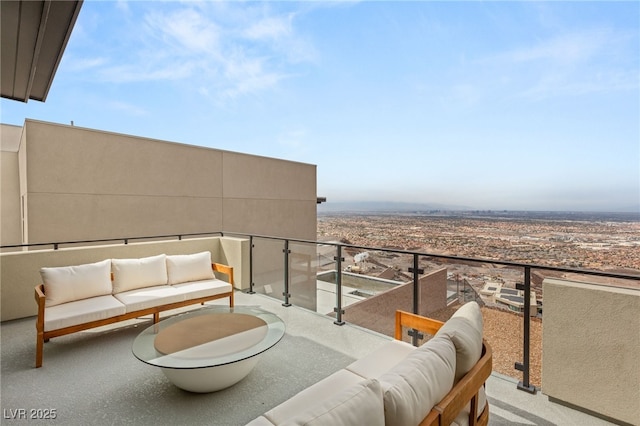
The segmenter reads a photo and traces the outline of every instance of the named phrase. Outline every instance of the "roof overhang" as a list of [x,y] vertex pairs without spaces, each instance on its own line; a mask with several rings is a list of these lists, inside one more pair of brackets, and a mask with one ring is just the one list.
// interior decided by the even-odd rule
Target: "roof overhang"
[[5,98],[26,102],[30,99],[41,101],[45,101],[83,2],[71,0],[24,0],[20,1],[10,0],[0,0],[1,56],[0,95]]

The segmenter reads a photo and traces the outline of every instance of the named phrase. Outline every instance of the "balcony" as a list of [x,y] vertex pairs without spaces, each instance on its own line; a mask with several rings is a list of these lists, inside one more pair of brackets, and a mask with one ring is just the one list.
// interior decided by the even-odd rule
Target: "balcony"
[[[213,254],[233,265],[238,273],[237,305],[257,305],[280,316],[288,326],[285,338],[261,359],[256,369],[244,380],[231,388],[211,394],[190,394],[172,386],[158,370],[138,361],[131,353],[132,340],[150,321],[149,317],[53,339],[45,345],[44,368],[33,369],[35,346],[34,318],[28,317],[4,321],[1,325],[3,422],[56,411],[52,424],[194,424],[239,425],[244,424],[305,388],[370,352],[390,339],[387,329],[394,328],[385,311],[436,309],[434,298],[448,307],[453,290],[462,301],[477,297],[468,283],[448,283],[446,269],[456,262],[472,262],[468,259],[449,258],[437,268],[430,264],[434,259],[424,254],[377,249],[382,255],[392,257],[399,267],[393,268],[397,276],[381,280],[394,288],[358,288],[359,284],[344,278],[343,271],[356,255],[373,249],[358,247],[245,235],[219,235],[205,238],[179,238],[172,241],[131,242],[81,248],[66,248],[64,243],[23,253],[3,253],[3,304],[18,291],[4,285],[12,267],[6,260],[12,257],[59,259],[72,258],[82,249],[90,257],[117,252],[120,257],[150,255],[159,250],[192,250],[196,247],[208,246]],[[545,351],[545,360],[578,359],[572,345],[555,345],[529,349],[531,305],[527,315],[508,314],[523,335],[516,337],[521,349],[516,355],[500,353],[494,344],[494,357],[504,356],[512,368],[507,373],[495,371],[486,385],[491,409],[490,424],[609,424],[600,413],[577,410],[550,400],[539,378],[529,380],[532,367],[529,358],[537,358],[536,350]],[[593,299],[592,293],[571,290],[576,303],[592,307],[606,301]],[[524,284],[531,292],[531,275],[525,266],[505,265],[524,273]],[[317,280],[317,273],[334,270],[333,283]],[[575,374],[582,375],[586,366],[573,361]],[[545,296],[545,313],[552,313],[550,296]],[[386,297],[385,310],[375,303],[381,294]],[[33,303],[31,283],[27,288],[29,305]],[[372,268],[373,256],[359,267]],[[630,290],[630,300],[637,300],[637,290]],[[613,324],[621,330],[636,324]],[[640,277],[630,276],[631,282],[637,282]],[[521,373],[512,367],[519,364]],[[173,315],[185,309],[166,313]]]
[[[338,328],[328,317],[297,307],[283,307],[279,301],[263,295],[237,292],[236,305],[257,305],[278,315],[285,321],[287,328],[285,338],[262,358],[254,371],[243,381],[229,389],[210,394],[190,394],[172,386],[158,370],[140,362],[131,355],[131,345],[136,335],[150,322],[149,318],[54,339],[46,345],[45,366],[40,369],[33,368],[35,330],[32,318],[9,321],[2,324],[2,397],[3,423],[20,414],[24,408],[28,417],[32,410],[55,410],[56,419],[48,424],[82,425],[91,424],[193,424],[242,425],[324,377],[340,369],[384,343],[388,337],[348,324]],[[516,379],[493,373],[487,385],[487,392],[491,406],[490,424],[577,424],[604,425],[610,423],[551,402],[542,394],[533,395],[516,390]]]

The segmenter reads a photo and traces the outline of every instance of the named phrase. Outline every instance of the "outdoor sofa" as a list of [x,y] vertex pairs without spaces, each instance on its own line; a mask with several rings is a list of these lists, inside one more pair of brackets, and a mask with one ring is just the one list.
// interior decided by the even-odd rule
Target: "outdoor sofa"
[[[304,425],[380,426],[451,425],[487,425],[489,416],[489,408],[484,387],[492,369],[492,350],[482,337],[483,322],[480,308],[476,302],[469,302],[461,307],[446,323],[397,310],[395,338],[377,350],[304,390],[250,422],[249,426]],[[401,341],[403,327],[420,331],[435,336],[419,347]]]
[[[160,255],[131,259],[108,259],[95,263],[62,267],[45,267],[40,270],[43,283],[35,287],[35,299],[38,306],[36,325],[37,336],[36,347],[36,368],[41,367],[43,362],[43,346],[49,339],[104,325],[152,314],[154,323],[158,323],[160,312],[217,299],[228,297],[230,306],[234,305],[233,284],[233,267],[211,262],[211,252],[205,252],[183,255]],[[228,276],[226,281],[216,278],[214,271]]]

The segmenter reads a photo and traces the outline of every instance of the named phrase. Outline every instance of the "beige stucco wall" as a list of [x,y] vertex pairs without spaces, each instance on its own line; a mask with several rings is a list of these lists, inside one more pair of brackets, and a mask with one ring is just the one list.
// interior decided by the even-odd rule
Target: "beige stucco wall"
[[[351,323],[358,324],[375,331],[393,337],[395,332],[395,310],[413,311],[413,281],[355,303],[345,307],[344,320]],[[447,269],[443,268],[428,272],[419,279],[420,296],[419,311],[420,315],[426,316],[435,311],[446,307]]]
[[545,279],[543,283],[544,304],[543,337],[542,392],[552,398],[619,421],[637,425],[640,418],[640,368],[637,360],[640,347],[640,291],[629,289],[600,286],[557,279]]
[[316,167],[312,165],[256,156],[63,125],[27,120],[25,124],[26,143],[21,144],[20,172],[28,212],[27,223],[29,243],[220,231],[228,231],[315,239],[316,225]]
[[22,244],[20,201],[20,194],[18,156],[22,127],[1,124],[0,129],[0,231],[0,240],[3,245]]
[[204,238],[134,243],[76,248],[66,248],[28,251],[0,254],[1,288],[1,317],[2,321],[31,316],[37,313],[34,297],[34,287],[42,282],[39,272],[41,267],[52,267],[84,264],[112,258],[136,258],[162,254],[187,254],[208,251],[212,253],[212,261],[227,264],[234,267],[235,288],[247,288],[249,275],[248,268],[248,241],[238,238],[210,237]]
[[[316,239],[316,166],[307,164],[58,124],[27,120],[23,127],[10,126],[14,151],[3,157],[2,186],[3,224],[0,239],[3,244],[58,242],[211,232],[248,233],[312,240]],[[10,310],[1,319],[14,318],[32,311],[32,291],[40,265],[39,261],[29,265],[31,269],[13,283],[7,284],[2,270],[2,306]],[[253,260],[255,270],[277,271],[281,266],[281,252]],[[225,243],[237,247],[237,251],[223,251],[232,263],[248,258],[249,243],[241,237],[236,245],[231,238]],[[248,260],[236,274],[237,288],[249,287]],[[81,263],[83,259],[65,256],[63,263],[69,265]],[[20,206],[21,202],[25,205],[23,221]]]

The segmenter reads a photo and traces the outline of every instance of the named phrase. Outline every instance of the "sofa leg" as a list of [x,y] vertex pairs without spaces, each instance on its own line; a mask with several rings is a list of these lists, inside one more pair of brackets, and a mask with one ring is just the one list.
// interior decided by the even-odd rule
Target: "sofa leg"
[[159,322],[159,312],[157,312],[153,314],[153,322],[154,324]]
[[45,340],[42,333],[38,333],[37,335],[36,350],[36,360],[35,367],[39,369],[42,365],[43,361],[43,345]]

